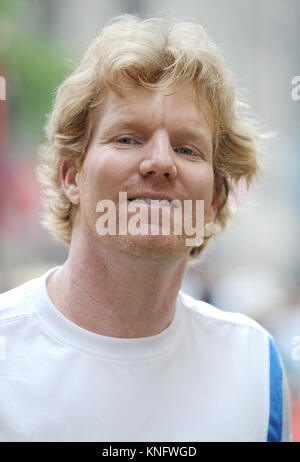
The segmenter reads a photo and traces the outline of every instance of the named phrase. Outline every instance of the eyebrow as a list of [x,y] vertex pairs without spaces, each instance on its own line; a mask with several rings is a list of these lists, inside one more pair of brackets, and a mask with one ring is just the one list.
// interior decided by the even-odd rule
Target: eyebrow
[[[200,127],[196,128],[188,126],[186,127],[182,126],[177,131],[176,129],[174,139],[185,139],[198,145],[203,147],[207,153],[211,155],[213,148],[212,141],[211,137],[208,137]],[[117,132],[121,130],[132,130],[144,132],[150,132],[149,127],[146,126],[144,122],[140,120],[136,120],[120,119],[115,122],[111,125],[104,129],[102,133],[100,138],[106,138],[112,136]]]
[[122,130],[133,130],[133,129],[137,130],[137,128],[140,124],[141,123],[135,121],[131,121],[127,119],[120,119],[107,127],[103,130],[102,137],[107,137],[111,136],[116,132]]

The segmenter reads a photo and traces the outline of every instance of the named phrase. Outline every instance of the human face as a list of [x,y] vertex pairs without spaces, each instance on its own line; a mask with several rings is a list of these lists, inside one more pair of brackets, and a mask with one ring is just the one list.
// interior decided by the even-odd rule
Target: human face
[[83,173],[80,183],[80,203],[79,207],[81,230],[97,240],[98,245],[106,245],[138,255],[151,255],[162,256],[182,254],[188,255],[191,249],[184,244],[186,236],[166,235],[156,235],[96,236],[96,222],[99,215],[96,211],[97,202],[104,199],[112,200],[115,204],[118,213],[119,191],[126,192],[128,197],[144,197],[152,193],[164,194],[181,201],[188,200],[204,200],[205,221],[210,220],[213,213],[213,200],[214,175],[212,157],[212,133],[202,111],[194,104],[192,86],[152,91],[136,85],[126,85],[123,89],[123,97],[116,95],[113,91],[108,92],[103,103],[83,164]]

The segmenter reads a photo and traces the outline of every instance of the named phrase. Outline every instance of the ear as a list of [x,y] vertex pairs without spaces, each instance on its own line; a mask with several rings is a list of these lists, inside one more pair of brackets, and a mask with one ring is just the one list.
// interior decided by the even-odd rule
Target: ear
[[62,162],[60,169],[60,173],[62,185],[65,194],[72,204],[78,205],[80,201],[80,194],[79,181],[80,175],[77,169],[74,164],[69,161],[68,162],[65,158]]

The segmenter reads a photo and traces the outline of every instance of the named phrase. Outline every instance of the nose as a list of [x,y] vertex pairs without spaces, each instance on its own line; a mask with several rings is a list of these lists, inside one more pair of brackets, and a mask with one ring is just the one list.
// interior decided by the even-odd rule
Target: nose
[[164,178],[163,177],[167,178],[171,180],[177,176],[177,168],[175,162],[174,156],[174,152],[171,146],[167,135],[162,136],[158,136],[154,139],[148,142],[146,148],[147,150],[145,155],[140,164],[139,169],[142,176],[153,176],[159,178],[159,177]]

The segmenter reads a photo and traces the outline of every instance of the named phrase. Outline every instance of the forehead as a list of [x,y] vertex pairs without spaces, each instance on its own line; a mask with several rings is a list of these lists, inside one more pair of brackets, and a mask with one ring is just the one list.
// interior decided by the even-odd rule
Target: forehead
[[119,121],[135,121],[146,124],[149,129],[161,126],[168,128],[181,128],[185,126],[203,131],[211,138],[211,130],[208,118],[201,106],[201,100],[196,99],[192,84],[180,85],[176,85],[163,89],[149,89],[134,83],[126,83],[122,85],[120,96],[111,90],[108,90],[101,105],[98,121],[102,128],[106,128],[106,126]]

